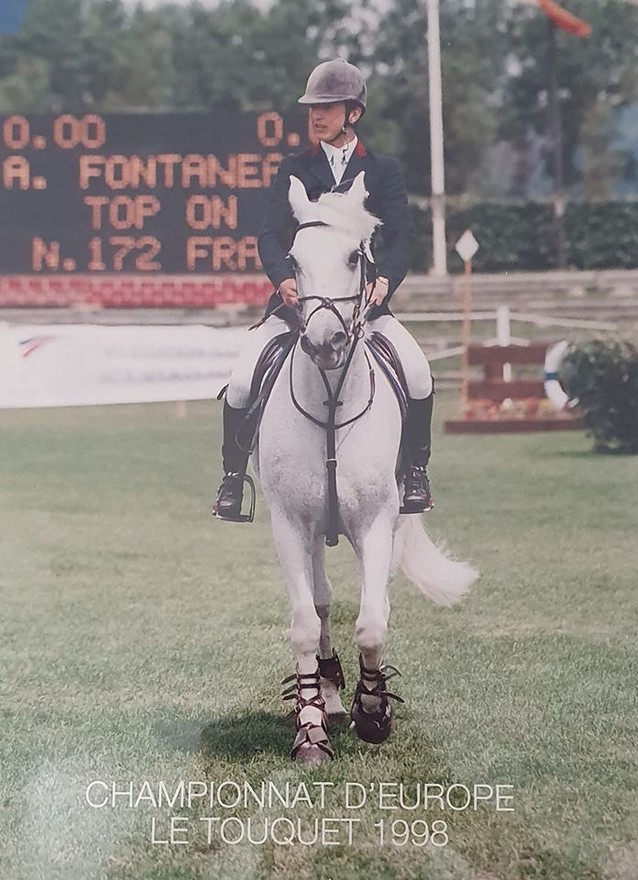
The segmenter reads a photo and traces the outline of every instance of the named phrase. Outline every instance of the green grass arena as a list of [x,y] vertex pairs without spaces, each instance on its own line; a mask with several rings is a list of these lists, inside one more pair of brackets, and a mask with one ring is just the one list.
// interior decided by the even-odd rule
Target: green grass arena
[[[253,526],[220,523],[208,516],[219,475],[219,403],[188,404],[181,419],[174,404],[1,412],[2,692],[0,877],[4,880],[470,880],[630,880],[638,879],[638,647],[635,624],[638,617],[638,457],[596,456],[582,433],[476,437],[444,437],[441,425],[457,404],[455,396],[438,395],[437,433],[431,472],[437,507],[426,519],[430,533],[480,569],[483,576],[465,602],[449,611],[435,607],[401,576],[393,583],[391,626],[386,656],[404,675],[392,683],[403,697],[391,739],[380,748],[359,743],[344,725],[330,732],[337,759],[320,769],[300,769],[288,759],[293,733],[278,681],[293,671],[287,602],[262,502]],[[91,807],[84,794],[93,781],[174,786],[179,780],[300,786],[330,781],[334,797],[324,810],[311,804],[222,810],[199,803],[180,809],[141,804]],[[310,830],[315,819],[359,818],[351,844],[342,837],[313,845],[207,841],[205,817],[233,815],[238,830],[247,822],[288,816]],[[511,785],[513,811],[498,811],[489,803],[462,810],[381,809],[376,799],[380,783],[403,784],[410,793],[416,784]],[[328,557],[334,589],[333,637],[345,668],[350,703],[357,670],[353,635],[359,597],[354,560],[344,540]],[[346,782],[358,782],[371,794],[362,809],[346,811],[342,796]],[[446,822],[446,846],[414,838],[433,821]],[[164,844],[171,815],[180,816],[189,840]],[[410,829],[407,843],[392,838],[391,829]]]

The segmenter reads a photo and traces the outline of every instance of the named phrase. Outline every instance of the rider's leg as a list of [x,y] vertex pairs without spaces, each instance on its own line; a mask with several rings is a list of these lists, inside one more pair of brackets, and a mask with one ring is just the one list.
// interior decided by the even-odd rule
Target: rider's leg
[[427,475],[427,468],[431,452],[431,428],[433,404],[433,382],[428,361],[418,344],[407,330],[393,316],[385,315],[369,323],[369,329],[379,331],[389,339],[396,349],[405,373],[409,393],[408,410],[404,432],[405,450],[409,459],[405,482],[405,491],[402,511],[408,513],[419,513],[430,509],[434,506]]
[[223,420],[223,437],[222,452],[224,475],[213,510],[216,516],[230,520],[237,520],[241,511],[244,478],[246,471],[249,455],[237,442],[237,434],[248,411],[252,379],[255,367],[261,353],[268,342],[276,336],[286,332],[289,328],[283,321],[275,317],[271,317],[260,327],[250,332],[231,376],[224,403]]

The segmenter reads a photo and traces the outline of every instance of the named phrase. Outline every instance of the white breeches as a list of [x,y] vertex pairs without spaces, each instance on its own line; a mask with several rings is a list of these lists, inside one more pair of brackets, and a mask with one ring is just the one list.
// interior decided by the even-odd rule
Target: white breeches
[[[428,397],[432,391],[433,385],[429,364],[422,350],[411,335],[396,318],[390,315],[383,315],[367,324],[367,332],[378,331],[388,338],[396,349],[404,370],[410,397],[420,399]],[[232,373],[226,397],[228,404],[234,408],[243,408],[248,404],[253,373],[260,354],[268,342],[275,337],[289,330],[288,324],[275,316],[271,316],[258,328],[248,333],[245,345]]]
[[383,315],[367,324],[368,332],[378,331],[386,336],[395,347],[404,370],[410,397],[417,399],[424,399],[432,393],[433,387],[432,377],[428,360],[417,342],[405,327],[392,315]]

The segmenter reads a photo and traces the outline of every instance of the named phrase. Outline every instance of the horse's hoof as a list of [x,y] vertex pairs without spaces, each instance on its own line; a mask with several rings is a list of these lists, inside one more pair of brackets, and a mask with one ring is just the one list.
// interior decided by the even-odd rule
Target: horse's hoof
[[308,722],[298,727],[297,734],[292,748],[291,755],[294,760],[307,764],[318,765],[332,758],[334,753],[328,737],[325,722],[320,725]]
[[[359,659],[361,677],[354,694],[351,710],[352,727],[359,738],[363,741],[379,745],[389,737],[392,730],[392,712],[389,701],[389,697],[403,703],[403,699],[387,690],[385,685],[389,679],[400,674],[396,668],[388,664],[383,665],[377,669],[366,669],[361,653]],[[373,707],[371,711],[365,711],[366,704]]]
[[392,719],[390,707],[388,704],[376,711],[371,713],[364,712],[360,704],[354,703],[351,712],[351,723],[350,728],[354,730],[358,738],[368,743],[379,744],[387,740],[392,731]]
[[330,760],[332,755],[325,751],[317,745],[307,744],[299,748],[293,759],[298,763],[310,766],[319,766]]

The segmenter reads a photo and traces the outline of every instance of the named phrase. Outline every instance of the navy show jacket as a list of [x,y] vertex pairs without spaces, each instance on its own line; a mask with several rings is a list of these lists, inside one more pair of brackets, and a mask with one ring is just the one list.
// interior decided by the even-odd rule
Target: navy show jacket
[[[344,191],[361,171],[365,172],[365,184],[368,195],[365,204],[367,210],[382,221],[383,225],[374,235],[372,245],[378,273],[389,280],[389,292],[382,305],[374,308],[370,313],[371,318],[390,313],[388,301],[407,273],[412,245],[413,227],[404,181],[396,160],[369,152],[359,140],[349,161],[337,190]],[[294,217],[288,199],[290,177],[295,176],[302,182],[310,199],[316,201],[322,194],[335,189],[335,181],[326,154],[319,144],[302,154],[286,156],[282,161],[272,187],[268,209],[260,230],[258,241],[259,254],[266,273],[276,289],[285,279],[294,277],[290,264],[286,259],[298,223]],[[280,294],[272,294],[266,313],[271,313],[281,302]]]

